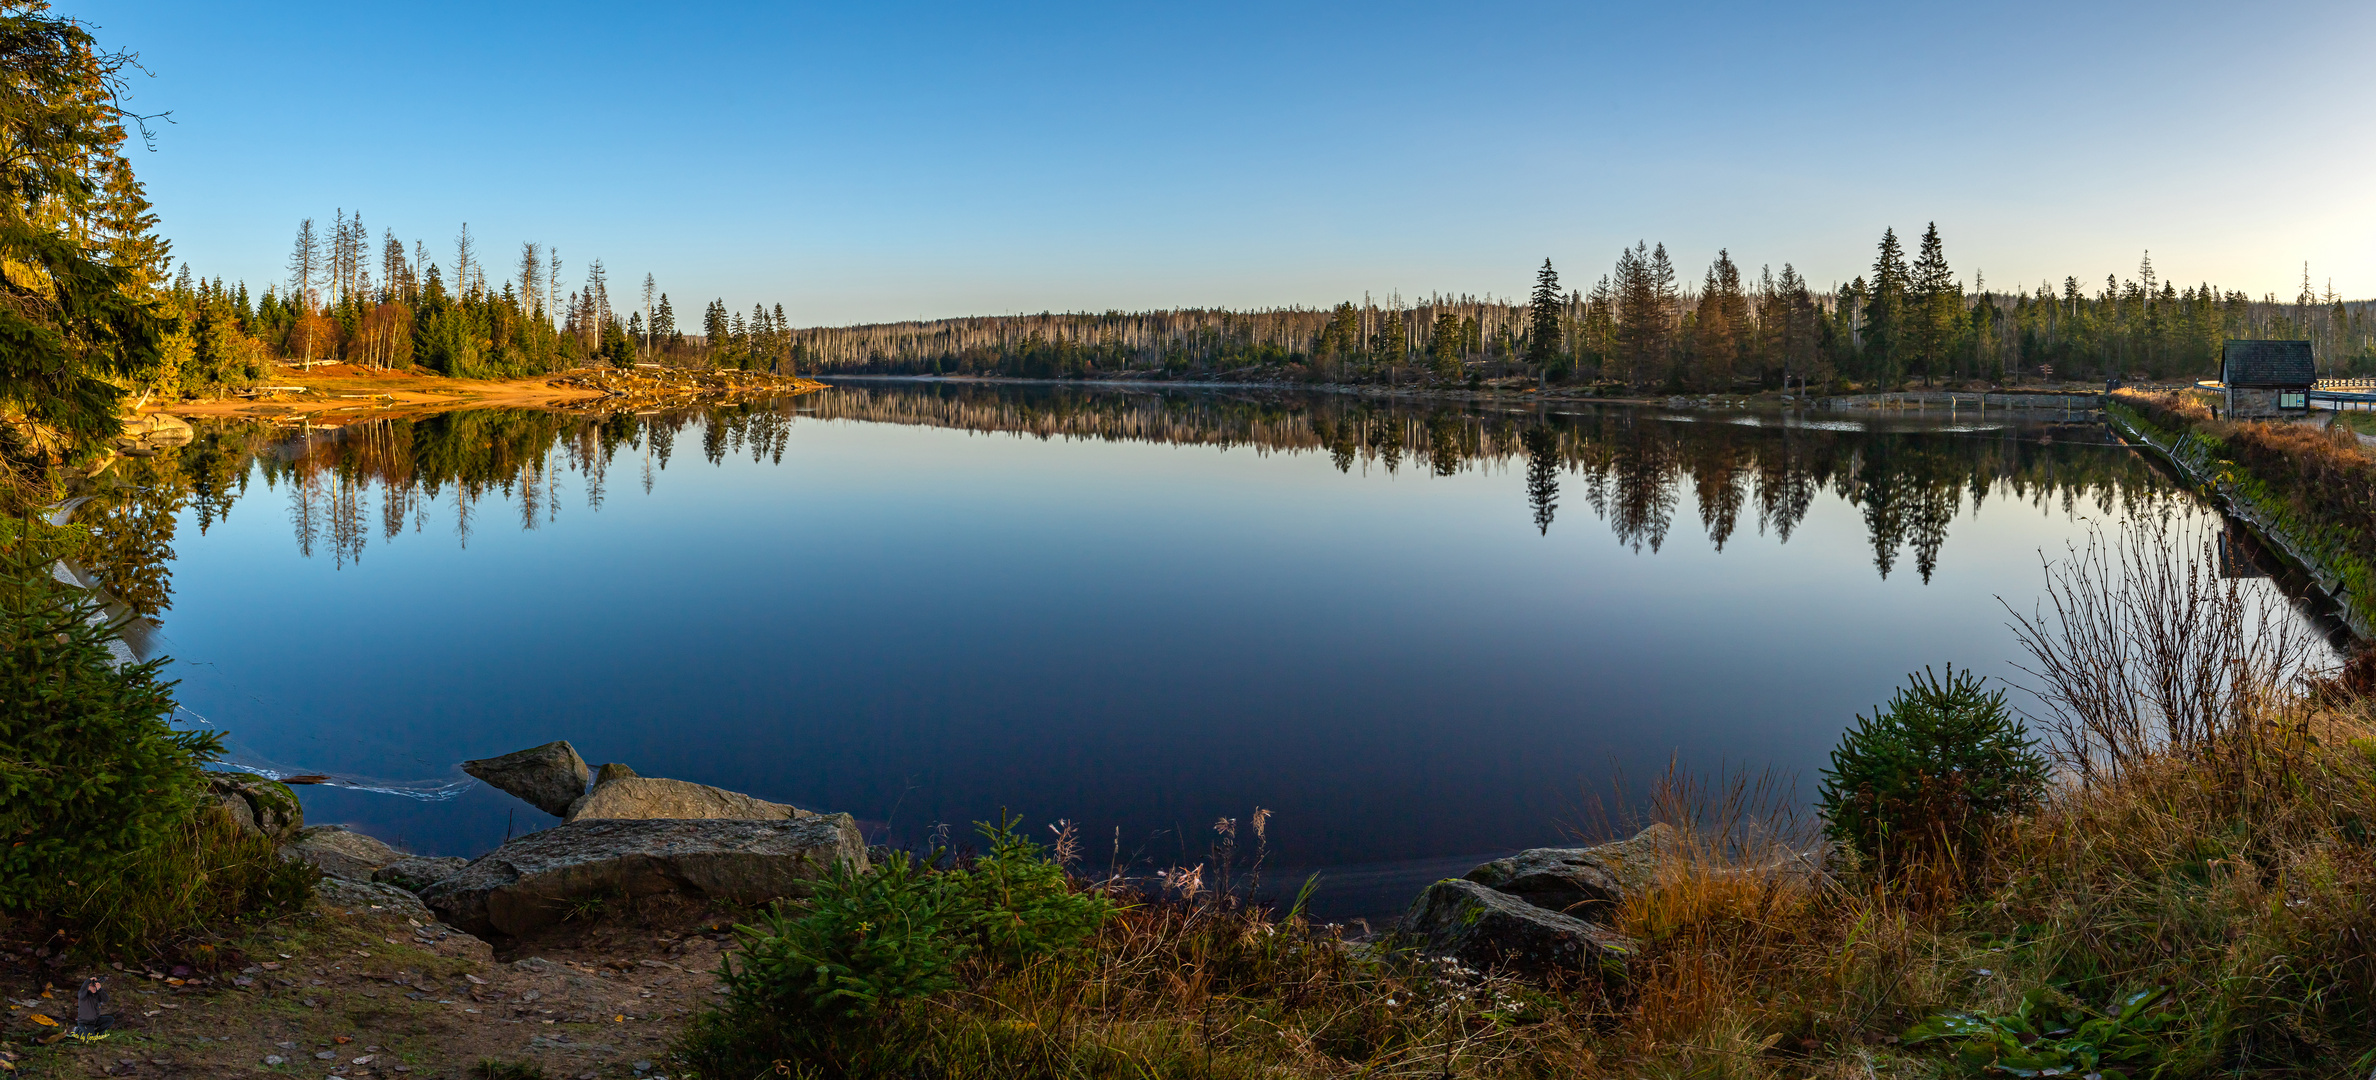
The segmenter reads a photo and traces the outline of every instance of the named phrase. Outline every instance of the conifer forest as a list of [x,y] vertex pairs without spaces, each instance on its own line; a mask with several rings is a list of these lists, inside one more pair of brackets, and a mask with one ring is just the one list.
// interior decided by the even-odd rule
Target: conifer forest
[[328,230],[307,219],[298,226],[285,279],[262,289],[195,276],[186,263],[164,288],[183,328],[168,339],[158,388],[187,395],[259,381],[267,358],[299,363],[338,360],[378,369],[417,366],[455,377],[524,377],[589,364],[743,368],[802,374],[990,375],[1027,378],[1208,377],[1258,373],[1273,381],[1426,383],[1514,374],[1638,393],[1721,393],[1774,388],[1838,389],[1981,382],[1999,385],[2074,380],[2180,380],[2214,376],[2221,341],[2231,338],[2309,338],[2326,376],[2376,374],[2376,312],[2313,281],[2307,268],[2293,298],[2161,279],[2148,252],[2131,274],[1996,288],[1954,269],[1935,225],[1909,245],[1885,229],[1869,269],[1846,283],[1812,284],[1791,263],[1748,270],[1722,249],[1694,279],[1661,244],[1636,243],[1582,288],[1546,259],[1527,298],[1468,293],[1366,295],[1329,306],[982,315],[847,326],[796,326],[782,301],[742,310],[717,297],[688,321],[649,273],[619,289],[599,258],[573,270],[559,251],[531,241],[500,257],[484,253],[466,225],[438,249],[384,230],[376,241],[358,212],[337,211]]

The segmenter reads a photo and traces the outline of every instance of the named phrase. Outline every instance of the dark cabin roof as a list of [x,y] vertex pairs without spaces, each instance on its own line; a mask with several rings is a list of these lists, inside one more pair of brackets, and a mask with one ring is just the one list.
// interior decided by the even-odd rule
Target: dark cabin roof
[[2245,388],[2309,388],[2315,383],[2316,376],[2311,344],[2308,340],[2228,340],[2223,345],[2222,381],[2226,386]]

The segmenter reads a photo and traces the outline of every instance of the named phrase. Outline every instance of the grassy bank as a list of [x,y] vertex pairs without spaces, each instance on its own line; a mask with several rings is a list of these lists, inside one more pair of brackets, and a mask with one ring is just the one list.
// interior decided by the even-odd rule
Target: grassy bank
[[[1112,918],[1085,952],[1016,964],[970,963],[957,987],[846,1022],[848,1034],[828,1047],[782,1042],[714,1014],[687,1043],[700,1077],[757,1077],[784,1063],[791,1075],[999,1077],[1076,1076],[1907,1077],[2013,1075],[2304,1076],[2364,1075],[2376,1057],[2376,967],[2362,937],[2376,915],[2376,867],[2366,833],[2376,809],[2376,746],[2364,701],[2257,728],[2237,756],[2151,755],[2105,784],[2063,791],[2035,813],[2006,823],[1954,889],[1915,890],[1865,871],[1813,877],[1760,870],[1769,851],[1714,841],[1716,821],[1698,819],[1700,842],[1673,853],[1654,887],[1627,902],[1616,925],[1641,943],[1621,984],[1539,985],[1343,943],[1336,929],[1220,903],[1139,901]],[[720,1043],[757,1038],[750,1054]]]
[[2330,428],[2303,423],[2228,422],[2215,419],[2209,407],[2194,394],[2120,391],[2107,401],[2112,416],[2174,457],[2180,465],[2240,504],[2237,508],[2294,553],[2346,609],[2346,618],[2363,637],[2376,631],[2376,455],[2342,423]]

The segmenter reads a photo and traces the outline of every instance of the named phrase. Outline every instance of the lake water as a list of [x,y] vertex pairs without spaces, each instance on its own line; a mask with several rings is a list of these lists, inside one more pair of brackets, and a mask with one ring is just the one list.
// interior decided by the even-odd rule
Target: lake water
[[1512,849],[1573,839],[1620,774],[1637,792],[1673,761],[1688,771],[1775,770],[1809,793],[1841,728],[1926,664],[2018,677],[2004,600],[2026,613],[2039,596],[2041,557],[2128,513],[2186,498],[2096,424],[1957,417],[1752,416],[1612,407],[1500,413],[1254,391],[851,383],[815,395],[713,411],[599,417],[503,410],[321,429],[209,424],[193,446],[129,463],[85,513],[118,553],[94,569],[158,616],[192,722],[226,732],[236,761],[281,773],[328,773],[348,785],[303,788],[309,821],[346,822],[420,852],[473,855],[554,819],[463,777],[456,763],[566,737],[588,758],[856,817],[902,844],[1011,812],[1037,833],[1061,818],[1077,822],[1093,864],[1191,865],[1209,858],[1215,821],[1265,810],[1272,881],[1324,869],[1318,909],[1340,915],[1391,913],[1425,881]]

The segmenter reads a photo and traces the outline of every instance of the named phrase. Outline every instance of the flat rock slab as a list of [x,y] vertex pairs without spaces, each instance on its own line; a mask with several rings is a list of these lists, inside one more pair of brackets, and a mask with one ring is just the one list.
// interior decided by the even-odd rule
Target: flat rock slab
[[[629,775],[604,781],[569,808],[566,816],[570,822],[603,819],[730,819],[781,820],[812,816],[812,812],[705,785],[680,780]],[[605,765],[606,776],[613,767]]]
[[1430,886],[1414,904],[1398,931],[1400,943],[1429,954],[1449,956],[1472,968],[1535,977],[1574,975],[1620,976],[1634,945],[1629,939],[1594,924],[1537,906],[1466,879],[1445,879]]
[[396,918],[408,918],[424,922],[433,921],[435,917],[416,895],[408,891],[388,885],[325,876],[317,887],[317,899],[333,910],[345,913],[366,913]]
[[749,905],[807,893],[813,881],[837,863],[863,872],[869,867],[861,834],[849,814],[833,814],[786,820],[717,819],[583,820],[517,838],[422,892],[422,900],[445,921],[472,934],[499,933],[518,936],[563,920],[575,904],[671,893]]
[[469,860],[460,857],[406,856],[375,870],[370,879],[377,883],[389,885],[415,893],[458,873],[468,865]]
[[326,876],[358,882],[370,882],[376,871],[405,857],[381,841],[341,826],[330,825],[302,828],[293,840],[283,845],[280,850],[283,857],[301,859],[316,865]]
[[556,816],[565,816],[574,802],[585,793],[592,773],[583,759],[566,739],[492,758],[464,761],[461,767],[468,774]]

